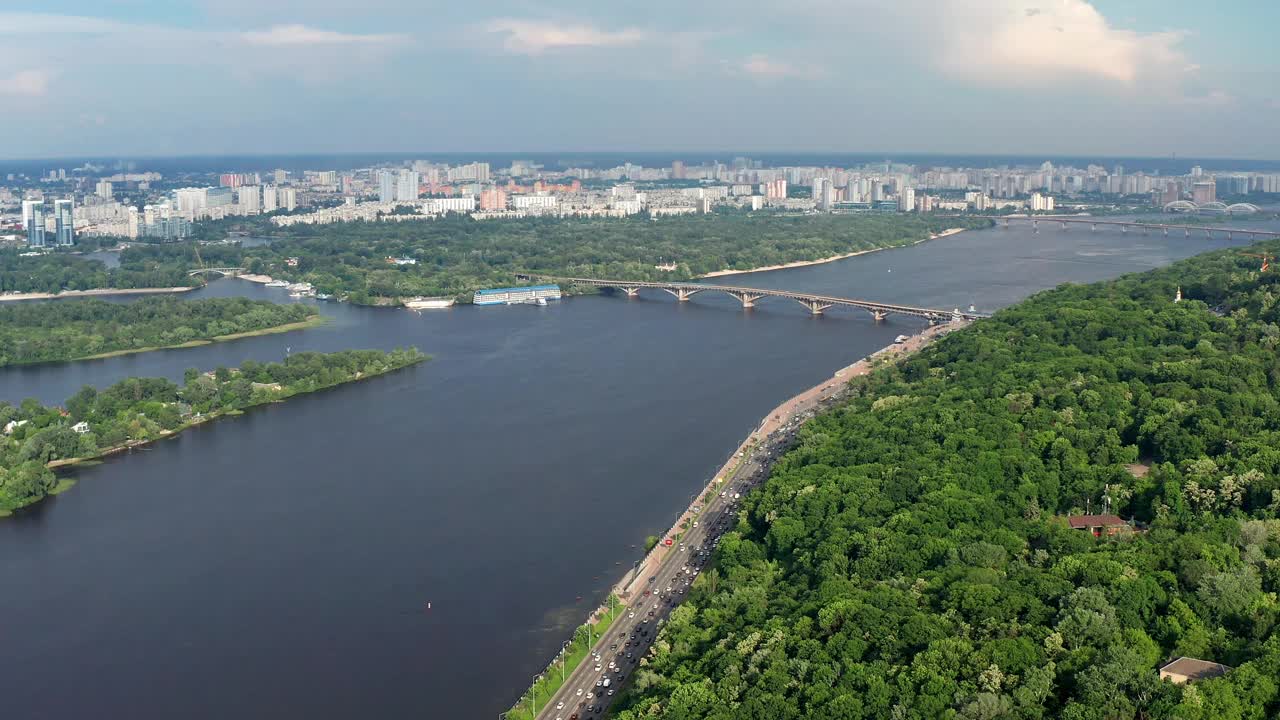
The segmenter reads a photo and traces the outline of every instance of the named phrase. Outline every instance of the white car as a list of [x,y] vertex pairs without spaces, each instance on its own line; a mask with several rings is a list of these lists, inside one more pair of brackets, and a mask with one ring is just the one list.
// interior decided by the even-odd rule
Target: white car
[[628,618],[631,619],[635,617],[635,613],[633,612],[631,612],[628,614]]
[[557,704],[556,709],[559,710],[563,709],[565,704],[563,701],[562,701]]
[[584,691],[583,690],[582,688],[579,688],[577,691],[576,695],[578,696],[582,696]]

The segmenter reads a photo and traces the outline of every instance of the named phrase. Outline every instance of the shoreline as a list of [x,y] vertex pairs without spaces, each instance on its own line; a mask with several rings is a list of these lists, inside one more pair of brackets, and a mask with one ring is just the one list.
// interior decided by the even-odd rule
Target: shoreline
[[64,290],[57,293],[17,293],[0,295],[0,302],[11,301],[58,299],[80,297],[98,297],[120,295],[164,294],[190,292],[196,287],[169,287],[167,288],[141,288],[123,289],[107,288],[84,290]]
[[[893,362],[906,358],[931,344],[937,339],[970,324],[966,322],[931,326],[902,342],[886,346],[857,361],[835,371],[830,378],[784,401],[769,412],[749,435],[733,451],[730,457],[698,492],[694,499],[679,515],[654,548],[632,569],[627,571],[611,588],[611,592],[624,602],[630,600],[632,588],[636,581],[653,573],[676,547],[664,545],[663,540],[670,538],[676,542],[687,524],[697,519],[698,515],[693,509],[703,506],[708,493],[716,494],[725,482],[733,478],[741,464],[747,460],[754,446],[766,440],[793,421],[797,423],[796,430],[824,406],[843,397],[852,378],[866,376],[886,360]],[[773,460],[765,463],[766,475]]]
[[808,261],[797,261],[789,263],[739,270],[728,269],[715,271],[694,277],[697,280],[736,275],[806,267],[824,264],[897,247],[907,247],[929,241],[951,236],[965,231],[965,228],[950,228],[900,246],[890,246],[866,249]]
[[74,362],[86,360],[94,360],[162,350],[182,349],[205,346],[217,343],[252,337],[277,334],[316,327],[327,323],[330,319],[325,316],[317,314],[310,319],[261,329],[189,341],[181,344],[116,350],[78,358],[73,358],[63,361],[49,361],[53,362]]
[[188,421],[171,430],[160,430],[155,438],[143,440],[129,441],[123,444],[101,449],[95,454],[89,456],[51,460],[44,465],[51,470],[66,469],[105,458],[128,450],[153,444],[162,440],[178,436],[188,429],[226,417],[238,416],[253,408],[284,402],[295,397],[312,394],[326,390],[390,374],[427,361],[431,356],[422,356],[422,358],[407,364],[389,368],[380,372],[361,374],[334,384],[322,386],[309,390],[290,393],[265,402],[247,405],[241,408],[211,413]]

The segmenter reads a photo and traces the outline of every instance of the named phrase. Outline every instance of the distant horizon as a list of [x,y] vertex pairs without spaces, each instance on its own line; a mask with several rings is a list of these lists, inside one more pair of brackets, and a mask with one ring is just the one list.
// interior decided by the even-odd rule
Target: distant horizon
[[455,160],[496,158],[506,161],[526,159],[545,162],[552,156],[561,156],[560,160],[580,158],[588,162],[596,162],[591,156],[603,156],[611,160],[629,158],[663,160],[660,166],[668,165],[673,159],[693,162],[729,161],[738,156],[756,160],[784,159],[803,162],[786,162],[773,165],[819,164],[823,160],[848,160],[860,163],[877,162],[904,162],[910,164],[932,164],[927,161],[954,160],[1018,163],[1051,162],[1078,162],[1100,164],[1121,161],[1153,162],[1162,165],[1177,163],[1204,164],[1220,162],[1236,165],[1256,163],[1267,169],[1280,165],[1280,158],[1228,156],[1120,154],[970,152],[811,150],[643,150],[621,149],[562,150],[525,150],[299,151],[274,153],[248,152],[170,154],[81,154],[0,158],[0,171],[13,173],[16,166],[31,167],[42,164],[103,164],[160,162],[168,164],[188,162],[274,160],[339,160],[347,158],[378,162],[440,158]]

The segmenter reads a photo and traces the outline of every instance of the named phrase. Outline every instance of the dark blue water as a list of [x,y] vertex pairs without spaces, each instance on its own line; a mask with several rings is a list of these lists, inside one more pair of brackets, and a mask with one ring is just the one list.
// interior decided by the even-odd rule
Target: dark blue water
[[[645,535],[661,531],[769,408],[920,324],[897,317],[878,327],[862,311],[834,310],[817,319],[792,300],[765,300],[751,313],[718,293],[703,293],[681,306],[667,296],[574,298],[546,307],[461,308],[426,314],[321,303],[332,324],[318,329],[184,350],[0,371],[0,398],[60,401],[84,383],[101,386],[130,375],[181,377],[183,370],[281,358],[288,351],[415,345],[436,357],[424,366],[249,412],[82,471],[74,489],[0,523],[0,676],[5,714],[17,718],[386,718],[489,717],[507,708],[624,568],[638,558]],[[796,289],[916,305],[995,309],[1062,282],[1086,282],[1165,264],[1225,242],[1183,238],[1014,229],[982,231],[821,266],[718,279],[724,283]],[[194,296],[239,294],[288,301],[285,292],[231,279],[217,281]]]

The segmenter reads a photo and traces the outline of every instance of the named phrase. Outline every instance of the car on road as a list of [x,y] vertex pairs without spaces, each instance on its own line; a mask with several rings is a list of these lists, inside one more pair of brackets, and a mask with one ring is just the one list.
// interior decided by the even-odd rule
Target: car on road
[[559,710],[563,709],[565,705],[566,704],[562,701],[557,704],[556,709]]
[[582,696],[584,691],[582,690],[584,689],[580,688],[577,691],[577,696]]

